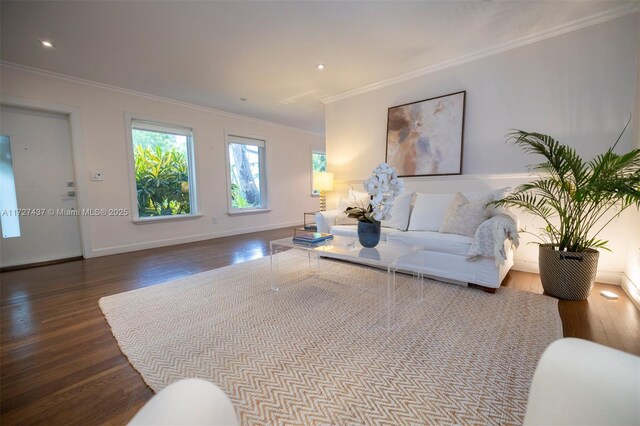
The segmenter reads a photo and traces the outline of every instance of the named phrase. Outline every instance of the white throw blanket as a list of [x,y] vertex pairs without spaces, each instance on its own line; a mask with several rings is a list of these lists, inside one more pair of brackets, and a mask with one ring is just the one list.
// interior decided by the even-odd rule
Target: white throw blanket
[[517,248],[519,244],[519,237],[516,224],[513,218],[505,214],[498,214],[480,225],[476,231],[473,241],[467,253],[467,260],[473,260],[479,256],[490,257],[494,257],[497,266],[504,263],[507,258],[505,247],[505,241],[509,241],[510,246]]

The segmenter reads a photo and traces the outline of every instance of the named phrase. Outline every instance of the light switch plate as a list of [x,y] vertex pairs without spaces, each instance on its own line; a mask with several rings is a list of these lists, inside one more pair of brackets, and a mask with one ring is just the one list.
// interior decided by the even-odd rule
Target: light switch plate
[[91,180],[94,181],[103,181],[103,173],[100,171],[93,171],[95,172],[91,172]]

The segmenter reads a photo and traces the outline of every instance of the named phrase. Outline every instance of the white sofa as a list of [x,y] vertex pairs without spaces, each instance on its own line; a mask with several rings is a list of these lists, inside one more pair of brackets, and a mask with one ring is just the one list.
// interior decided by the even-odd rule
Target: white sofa
[[[473,284],[481,286],[485,291],[495,292],[512,266],[514,253],[510,242],[505,240],[502,247],[504,258],[497,262],[494,256],[479,256],[469,260],[469,251],[475,237],[439,232],[438,227],[441,223],[454,194],[417,194],[411,198],[405,212],[401,211],[401,206],[394,204],[391,223],[382,222],[381,233],[381,241],[407,244],[421,247],[425,254],[422,258],[422,272],[426,275],[440,280],[464,285]],[[357,238],[357,224],[336,224],[338,218],[344,219],[344,208],[349,202],[342,199],[338,209],[319,212],[315,217],[318,231],[335,235]],[[493,199],[501,198],[507,189],[463,194],[471,201],[489,196]],[[421,267],[414,264],[400,264],[400,270],[413,271]],[[350,192],[350,199],[366,200],[366,193]],[[490,216],[500,213],[507,213],[516,220],[512,213],[503,211],[493,211]]]

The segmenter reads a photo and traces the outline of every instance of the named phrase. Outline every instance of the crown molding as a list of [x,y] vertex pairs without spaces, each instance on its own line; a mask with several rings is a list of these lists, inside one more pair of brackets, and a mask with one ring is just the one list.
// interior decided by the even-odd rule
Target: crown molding
[[448,68],[471,62],[544,40],[621,17],[630,14],[640,11],[640,4],[627,4],[584,18],[549,29],[474,52],[444,61],[400,75],[364,86],[346,91],[320,99],[323,104],[329,104],[344,99],[392,85]]
[[19,64],[3,60],[0,60],[0,66],[29,73],[94,87],[102,89],[135,96],[166,103],[212,113],[231,118],[246,120],[255,123],[303,133],[324,138],[324,134],[314,132],[256,118],[229,112],[173,99],[111,85],[54,72],[34,67]]

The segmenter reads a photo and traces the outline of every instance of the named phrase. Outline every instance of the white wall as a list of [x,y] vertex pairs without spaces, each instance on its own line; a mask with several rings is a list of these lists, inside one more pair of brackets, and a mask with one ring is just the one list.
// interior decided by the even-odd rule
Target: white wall
[[[326,105],[326,126],[328,169],[334,172],[339,180],[354,182],[364,180],[376,165],[385,159],[387,109],[392,106],[463,90],[467,90],[463,166],[463,176],[446,178],[415,178],[406,180],[410,189],[440,192],[512,185],[525,179],[526,165],[535,161],[533,157],[523,155],[518,148],[504,144],[504,134],[513,128],[547,133],[572,146],[585,158],[590,158],[602,152],[612,144],[632,111],[637,93],[635,89],[640,27],[636,13],[613,20],[544,40],[495,55],[438,71],[331,103]],[[618,282],[626,264],[628,230],[635,227],[633,215],[626,215],[603,236],[610,238],[613,254],[602,252],[600,265],[601,279]],[[537,249],[533,246],[523,246],[518,252],[516,259],[520,268],[535,269],[537,262]],[[627,132],[619,146],[620,152],[632,149],[632,132]]]
[[[131,204],[124,113],[128,112],[172,123],[183,123],[193,128],[199,201],[199,210],[204,216],[200,219],[136,225],[129,217],[94,217],[82,218],[89,224],[90,244],[86,254],[90,256],[108,254],[259,230],[302,224],[304,211],[317,210],[319,200],[310,196],[311,149],[324,147],[324,137],[285,127],[186,105],[92,85],[2,65],[0,84],[0,101],[10,96],[71,107],[78,111],[81,127],[81,138],[73,142],[82,144],[85,169],[77,171],[77,177],[86,191],[79,194],[86,208],[134,208]],[[266,138],[271,212],[238,216],[228,216],[224,140],[224,130]],[[90,170],[104,172],[104,182],[90,182]],[[212,217],[217,217],[217,224],[213,224]]]
[[[640,210],[636,210],[632,225],[629,230],[629,237],[625,275],[623,279],[623,286],[636,305],[640,308]],[[640,117],[640,53],[638,56],[635,93],[636,91],[635,117]],[[635,124],[634,133],[635,148],[640,150],[640,119],[636,119],[634,123]],[[640,16],[638,23],[640,27]],[[637,48],[640,49],[640,44]]]

